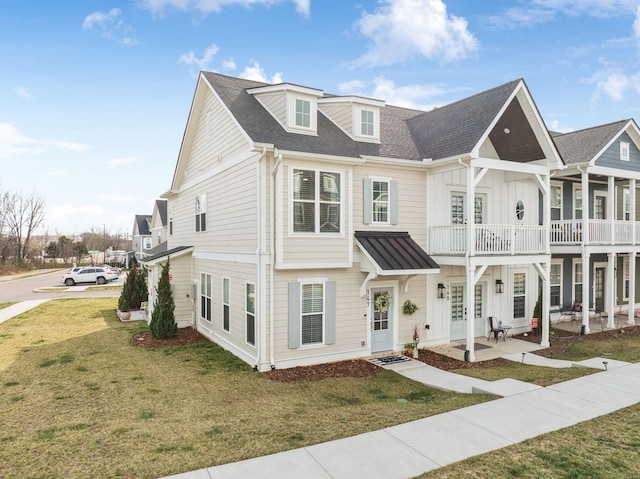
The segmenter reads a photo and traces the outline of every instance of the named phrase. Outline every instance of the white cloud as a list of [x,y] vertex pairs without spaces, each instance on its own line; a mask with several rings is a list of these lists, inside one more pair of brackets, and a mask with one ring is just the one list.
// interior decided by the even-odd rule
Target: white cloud
[[554,119],[547,123],[547,128],[551,131],[562,133],[568,133],[574,131],[573,128],[569,128],[561,127],[558,119]]
[[231,59],[225,60],[222,63],[222,69],[225,71],[234,71],[238,68],[233,58],[229,58]]
[[239,76],[246,79],[267,83],[277,84],[282,82],[282,72],[278,72],[274,74],[271,78],[268,78],[266,73],[263,69],[258,62],[254,62],[253,66],[248,66],[241,72]]
[[[208,14],[212,12],[218,12],[224,7],[234,5],[249,7],[259,4],[266,5],[270,5],[283,3],[287,0],[142,0],[140,3],[141,7],[155,14],[161,14],[170,9],[188,11],[196,11],[204,14]],[[310,0],[289,0],[295,4],[297,12],[307,18],[310,14]]]
[[380,5],[373,14],[365,12],[355,25],[359,31],[373,42],[368,51],[352,64],[359,66],[388,65],[418,57],[444,61],[453,61],[465,58],[478,48],[478,41],[467,28],[467,21],[463,18],[448,14],[446,7],[442,0],[381,0]]
[[596,99],[599,95],[600,91],[616,102],[624,99],[625,93],[629,90],[634,90],[640,94],[640,72],[630,75],[617,71],[613,71],[602,74],[596,83],[597,88]]
[[[48,223],[58,225],[65,225],[68,223],[74,223],[80,217],[92,218],[103,217],[104,213],[104,208],[100,205],[87,205],[87,204],[79,206],[66,203],[66,204],[55,205],[50,207],[47,217]],[[69,231],[66,229],[61,229],[61,231]]]
[[193,74],[197,74],[196,70],[208,70],[211,62],[220,49],[216,44],[212,44],[206,48],[204,53],[202,57],[198,58],[193,51],[191,51],[181,56],[178,61],[179,62],[195,68],[191,68]]
[[115,158],[107,161],[106,164],[108,168],[113,169],[126,165],[128,165],[136,162],[137,161],[135,157],[121,157],[119,158]]
[[529,0],[521,5],[509,8],[500,14],[487,17],[486,21],[490,26],[507,29],[513,29],[524,26],[533,26],[550,21],[561,15],[572,17],[583,16],[598,18],[607,18],[625,16],[634,14],[638,7],[638,0]]
[[350,94],[368,97],[383,100],[390,105],[423,110],[429,110],[446,102],[437,100],[451,91],[437,85],[421,85],[417,84],[397,86],[394,81],[383,77],[377,77],[369,84],[356,79],[338,84],[338,89],[341,94],[346,95]]
[[640,5],[638,5],[636,11],[636,16],[635,20],[633,24],[633,31],[635,39],[639,42],[640,42]]
[[44,172],[41,176],[48,177],[59,177],[66,176],[68,175],[68,171],[64,170],[50,170],[52,171]]
[[82,29],[86,31],[97,31],[101,37],[114,40],[124,45],[134,45],[138,43],[133,33],[133,28],[121,19],[121,10],[117,8],[113,8],[108,12],[97,11],[86,16],[82,24]]
[[31,97],[31,93],[29,88],[25,87],[16,87],[14,90],[17,95],[21,97],[26,99],[30,99]]
[[28,137],[19,132],[15,125],[8,123],[4,123],[0,122],[0,158],[6,158],[13,157],[25,154],[37,154],[56,149],[75,152],[88,150],[90,147],[85,144],[49,139],[39,139]]
[[97,198],[102,201],[106,201],[121,204],[134,204],[140,199],[132,195],[116,194],[109,193],[111,194],[98,195]]

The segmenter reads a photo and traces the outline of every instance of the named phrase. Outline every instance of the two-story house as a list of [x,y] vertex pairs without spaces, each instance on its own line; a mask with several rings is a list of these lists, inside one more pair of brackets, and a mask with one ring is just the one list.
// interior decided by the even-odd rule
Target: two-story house
[[626,308],[629,323],[634,324],[635,299],[640,297],[640,285],[635,280],[640,250],[640,199],[637,190],[640,177],[640,131],[633,118],[565,134],[554,133],[553,139],[566,164],[566,169],[555,171],[551,184],[551,249],[552,253],[550,306],[552,312],[570,309],[577,304],[585,333],[589,331],[589,316],[597,315],[610,328],[615,326],[615,314]]
[[[167,251],[143,260],[150,272],[150,292],[159,277],[159,267],[170,258],[176,318],[180,325],[192,325],[209,338],[261,370],[341,360],[398,350],[418,332],[421,347],[466,339],[467,359],[474,361],[474,338],[487,335],[486,315],[493,315],[525,331],[538,293],[538,275],[548,286],[550,265],[549,218],[540,212],[539,196],[547,207],[550,201],[550,171],[563,165],[523,80],[517,80],[453,104],[427,112],[395,107],[376,99],[325,94],[322,90],[287,83],[272,85],[202,71],[199,77],[170,189],[165,195],[169,228]],[[419,307],[414,314],[405,314],[403,306],[408,301]],[[543,343],[548,341],[548,325],[543,324]]]
[[153,247],[150,225],[151,221],[151,215],[140,215],[135,215],[132,231],[132,251],[135,256],[136,260],[140,261],[144,257],[145,251]]

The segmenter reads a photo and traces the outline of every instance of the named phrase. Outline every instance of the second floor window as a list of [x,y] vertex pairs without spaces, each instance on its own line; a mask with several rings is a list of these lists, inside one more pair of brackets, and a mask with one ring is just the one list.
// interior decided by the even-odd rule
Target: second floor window
[[550,208],[551,206],[550,219],[553,221],[561,220],[562,218],[561,214],[562,208],[562,190],[561,186],[552,185],[550,189]]
[[361,110],[361,135],[366,136],[374,136],[374,112],[369,110]]
[[383,181],[373,181],[372,184],[373,204],[372,202],[373,210],[373,223],[389,223],[389,182]]
[[197,196],[195,200],[195,231],[197,232],[206,231],[206,194],[202,194]]
[[339,173],[311,170],[303,170],[293,169],[293,231],[297,233],[339,233],[341,229],[341,178]]
[[[466,216],[465,205],[466,193],[455,192],[451,194],[451,224],[466,224]],[[486,194],[477,194],[474,199],[474,218],[475,224],[482,224],[486,223],[485,216]]]
[[300,127],[306,128],[310,128],[311,124],[311,102],[307,100],[299,99],[295,99],[295,126]]
[[575,189],[574,192],[574,219],[578,220],[583,218],[582,217],[582,190],[580,189]]
[[630,145],[628,142],[620,142],[620,160],[623,161],[629,161],[630,159],[629,151]]

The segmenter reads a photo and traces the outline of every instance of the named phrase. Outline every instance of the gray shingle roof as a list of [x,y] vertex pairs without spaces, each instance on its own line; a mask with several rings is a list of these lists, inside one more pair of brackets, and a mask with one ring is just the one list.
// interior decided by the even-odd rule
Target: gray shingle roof
[[586,163],[594,159],[597,154],[616,136],[618,135],[629,120],[623,120],[615,122],[568,133],[551,132],[552,138],[561,156],[566,164],[577,164]]
[[138,234],[142,236],[149,236],[151,233],[150,229],[151,215],[135,215],[135,221],[137,225]]
[[385,232],[355,231],[355,237],[359,243],[382,270],[387,272],[396,271],[400,273],[407,270],[423,270],[438,269],[439,265],[411,238],[408,232]]
[[462,155],[471,151],[477,144],[481,137],[485,133],[521,80],[521,78],[445,106],[436,108],[410,120],[409,125],[412,134],[420,149],[421,157],[436,159]]
[[[288,133],[247,90],[268,84],[207,72],[201,73],[210,84],[250,138],[256,142],[273,144],[280,149],[349,157],[376,156],[420,161],[424,158],[437,159],[470,152],[480,139],[521,80],[516,80],[443,107],[427,112],[385,105],[381,110],[381,144],[354,141],[322,113],[318,111],[317,136]],[[331,98],[335,95],[324,95]]]
[[167,224],[167,200],[157,199],[156,201],[156,205],[160,218],[162,226],[166,226]]

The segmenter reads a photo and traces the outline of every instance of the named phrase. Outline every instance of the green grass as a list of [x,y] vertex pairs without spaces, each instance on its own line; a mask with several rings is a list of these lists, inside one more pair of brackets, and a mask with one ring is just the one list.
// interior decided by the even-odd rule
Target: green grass
[[590,368],[561,368],[541,367],[513,362],[501,366],[489,368],[482,368],[462,369],[451,371],[459,374],[490,381],[494,381],[506,378],[514,378],[522,381],[536,384],[542,386],[547,386],[597,372],[598,371]]
[[115,314],[114,299],[54,299],[0,325],[0,349],[0,475],[3,479],[26,478],[154,478],[291,449],[379,429],[493,399],[489,396],[455,394],[431,389],[389,371],[365,379],[345,378],[284,384],[270,381],[231,354],[212,344],[155,350],[130,346],[131,335],[147,328],[139,323],[121,323]]
[[8,307],[14,304],[17,304],[14,302],[3,302],[5,303],[0,303],[0,309],[3,309]]

